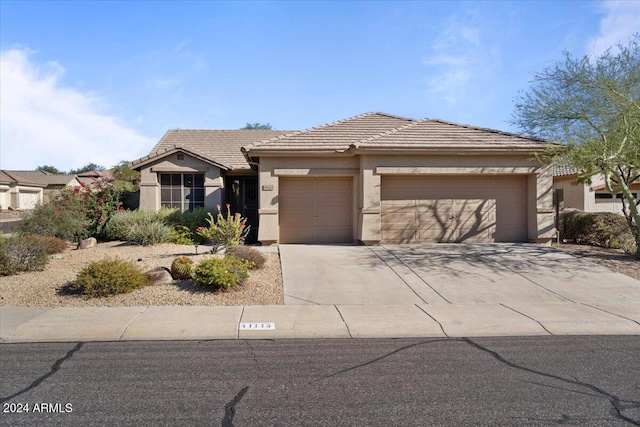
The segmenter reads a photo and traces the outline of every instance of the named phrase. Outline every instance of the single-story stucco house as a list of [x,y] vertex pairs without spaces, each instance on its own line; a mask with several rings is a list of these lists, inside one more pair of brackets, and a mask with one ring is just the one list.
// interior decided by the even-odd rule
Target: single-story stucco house
[[[559,209],[577,209],[586,212],[611,212],[623,215],[622,193],[613,195],[606,190],[603,175],[594,175],[591,183],[577,183],[578,171],[565,162],[560,161],[553,164],[553,186],[557,202],[560,204]],[[636,200],[640,192],[640,181],[631,184],[630,189],[635,194]]]
[[39,183],[45,185],[43,192],[43,198],[42,203],[46,203],[58,196],[63,188],[68,187],[80,187],[81,185],[75,174],[56,174],[40,170],[17,170],[13,171],[9,170],[7,172],[13,176],[31,180]]
[[43,203],[44,197],[44,190],[46,184],[17,173],[14,171],[0,170],[0,209],[16,209],[25,210],[32,209],[37,205]]
[[429,119],[418,120],[381,113],[368,113],[302,131],[222,130],[169,130],[148,155],[131,163],[132,168],[141,172],[141,209],[156,210],[164,206],[183,209],[228,203],[258,229],[258,240],[264,244],[283,243],[360,243],[367,244],[433,242],[548,242],[555,236],[551,169],[536,160],[534,154],[546,147],[547,141],[493,130]]

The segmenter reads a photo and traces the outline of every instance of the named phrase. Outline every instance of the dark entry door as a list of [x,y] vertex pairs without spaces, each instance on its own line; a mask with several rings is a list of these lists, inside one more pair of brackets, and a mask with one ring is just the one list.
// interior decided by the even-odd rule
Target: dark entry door
[[232,213],[240,213],[242,217],[247,218],[247,224],[251,227],[245,243],[257,243],[259,217],[258,212],[258,178],[255,176],[228,176],[226,179],[226,200],[231,206]]

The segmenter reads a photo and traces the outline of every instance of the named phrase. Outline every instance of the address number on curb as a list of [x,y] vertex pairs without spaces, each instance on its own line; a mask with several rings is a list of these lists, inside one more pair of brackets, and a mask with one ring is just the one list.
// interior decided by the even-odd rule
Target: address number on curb
[[271,322],[264,322],[262,323],[241,323],[239,329],[242,330],[275,330],[275,323]]

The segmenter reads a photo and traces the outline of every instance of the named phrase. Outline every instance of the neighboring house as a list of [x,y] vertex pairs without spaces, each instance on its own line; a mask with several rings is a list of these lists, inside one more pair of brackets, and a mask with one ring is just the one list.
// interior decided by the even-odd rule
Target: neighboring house
[[362,243],[367,244],[435,242],[549,242],[555,234],[553,211],[551,170],[534,159],[534,153],[544,149],[547,141],[486,129],[435,120],[417,120],[380,113],[369,113],[299,132],[257,131],[199,131],[177,130],[167,132],[149,155],[133,162],[132,168],[141,171],[141,208],[155,210],[167,205],[185,210],[195,207],[230,203],[233,209],[247,216],[250,206],[259,217],[248,221],[259,228],[258,238],[263,244],[282,243]]
[[75,175],[65,174],[55,174],[39,170],[34,171],[5,171],[11,174],[11,175],[29,179],[45,185],[43,195],[43,203],[47,203],[58,195],[64,187],[80,187],[81,185],[79,181]]
[[23,210],[28,209],[32,209],[38,204],[43,203],[44,195],[44,189],[47,185],[28,177],[17,174],[13,171],[0,170],[0,209],[18,209]]
[[[604,183],[604,177],[601,175],[594,176],[591,183],[576,183],[578,171],[566,163],[561,161],[553,164],[553,187],[560,210],[565,209],[576,209],[587,212],[612,212],[622,214],[622,193],[613,195],[606,190]],[[640,193],[640,182],[634,182],[631,186],[631,190],[637,198]]]
[[97,171],[93,170],[91,171],[83,172],[76,175],[77,179],[83,186],[86,185],[90,186],[94,184],[98,179],[102,178],[108,180],[114,179],[111,170]]

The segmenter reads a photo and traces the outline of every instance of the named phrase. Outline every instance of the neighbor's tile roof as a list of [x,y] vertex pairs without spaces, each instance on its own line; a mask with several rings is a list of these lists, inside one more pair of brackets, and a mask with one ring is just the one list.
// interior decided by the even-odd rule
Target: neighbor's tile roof
[[67,185],[77,177],[75,175],[63,174],[54,174],[47,172],[38,170],[20,171],[13,171],[9,170],[8,173],[14,176],[18,176],[30,179],[45,185]]
[[414,119],[407,118],[376,112],[371,112],[305,130],[292,133],[252,144],[245,147],[246,151],[258,150],[263,151],[295,151],[299,150],[340,151],[345,151],[353,144],[363,139],[412,123]]
[[551,143],[544,140],[496,130],[471,126],[433,119],[424,119],[407,124],[402,127],[390,130],[381,134],[374,135],[355,144],[355,148],[424,149],[511,149],[540,149]]
[[562,157],[556,157],[553,162],[552,166],[552,170],[553,176],[565,176],[576,175],[578,172],[578,170],[572,166],[570,161],[566,158]]
[[292,132],[292,131],[258,130],[188,130],[178,129],[167,131],[148,156],[132,162],[133,167],[142,162],[157,157],[161,157],[167,152],[181,147],[217,163],[228,166],[232,169],[250,169],[240,148],[244,146]]
[[29,171],[18,171],[0,170],[0,183],[7,184],[11,184],[15,183],[25,185],[41,187],[45,187],[47,185],[42,182],[21,174]]

